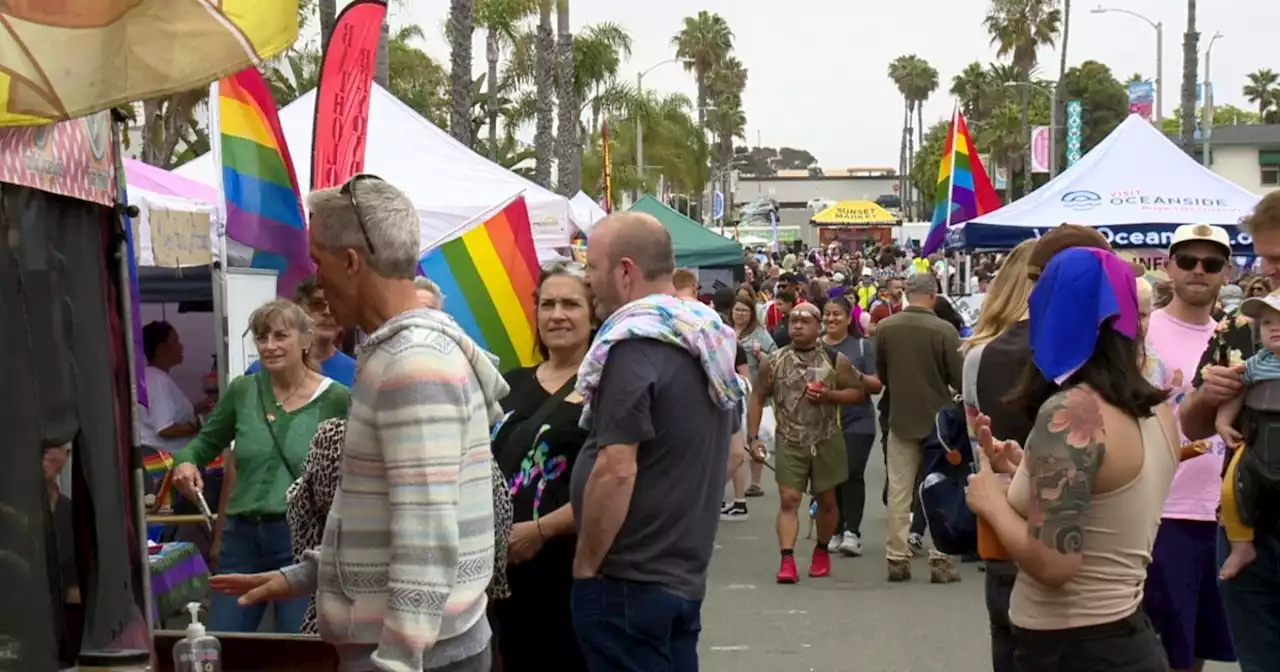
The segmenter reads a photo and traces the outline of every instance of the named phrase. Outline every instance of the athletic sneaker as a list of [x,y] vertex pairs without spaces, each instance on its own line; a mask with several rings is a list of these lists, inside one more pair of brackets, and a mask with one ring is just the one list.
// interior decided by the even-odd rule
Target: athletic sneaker
[[810,577],[820,578],[829,576],[831,567],[830,560],[830,556],[826,549],[821,547],[815,547],[808,572]]
[[827,551],[830,553],[838,553],[843,537],[839,534],[835,534],[830,540],[827,546]]
[[749,516],[747,506],[745,502],[732,502],[723,504],[721,510],[721,521],[743,521],[748,520]]
[[795,561],[793,555],[787,555],[782,557],[781,566],[777,574],[776,579],[777,583],[782,584],[793,584],[798,582],[798,573]]
[[840,539],[840,542],[836,550],[846,557],[860,557],[863,552],[863,547],[859,535],[846,531]]
[[926,550],[924,546],[922,535],[914,533],[909,535],[908,544],[911,550],[915,556],[922,556],[926,555]]

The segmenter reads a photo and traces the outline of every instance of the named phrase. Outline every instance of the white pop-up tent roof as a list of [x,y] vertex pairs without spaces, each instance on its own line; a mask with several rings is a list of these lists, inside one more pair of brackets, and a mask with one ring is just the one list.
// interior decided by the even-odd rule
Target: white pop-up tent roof
[[[375,83],[371,91],[364,171],[378,175],[404,191],[413,202],[420,216],[423,246],[434,243],[467,222],[522,192],[529,209],[533,236],[540,257],[555,257],[550,248],[567,246],[575,224],[569,200],[487,160],[461,144]],[[278,112],[304,197],[309,190],[316,93],[313,89]],[[174,173],[214,187],[218,184],[212,154],[205,154],[175,169]]]
[[579,191],[570,201],[574,214],[575,223],[581,231],[586,232],[597,222],[608,215],[586,192]]
[[1204,223],[1226,228],[1238,253],[1247,254],[1252,248],[1251,237],[1239,231],[1238,222],[1251,212],[1261,198],[1202,166],[1141,117],[1132,115],[1073,166],[1026,197],[991,213],[978,217],[953,230],[947,244],[972,249],[1009,249],[1027,238],[1038,237],[1057,224],[1068,223],[1098,228],[1115,248],[1168,248],[1177,225]]

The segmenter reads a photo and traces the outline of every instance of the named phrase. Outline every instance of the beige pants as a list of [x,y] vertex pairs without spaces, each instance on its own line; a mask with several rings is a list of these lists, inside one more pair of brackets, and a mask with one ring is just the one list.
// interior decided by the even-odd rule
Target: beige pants
[[[922,457],[921,442],[902,439],[890,430],[887,447],[888,495],[887,549],[886,556],[888,560],[910,560],[913,556],[908,544],[910,528],[913,493]],[[930,558],[947,557],[931,548]]]

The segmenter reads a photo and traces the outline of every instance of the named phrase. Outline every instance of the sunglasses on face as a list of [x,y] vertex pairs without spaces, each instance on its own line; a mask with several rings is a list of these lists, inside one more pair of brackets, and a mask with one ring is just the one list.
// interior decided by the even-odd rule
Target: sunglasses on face
[[1215,274],[1222,271],[1228,261],[1220,257],[1198,257],[1194,255],[1182,253],[1174,254],[1175,265],[1181,270],[1186,271],[1193,271],[1199,264],[1207,274]]
[[372,243],[357,200],[355,185],[360,182],[368,180],[382,181],[382,178],[372,174],[360,173],[351,177],[340,189],[340,194],[347,197],[356,218],[370,255],[374,255],[376,251]]

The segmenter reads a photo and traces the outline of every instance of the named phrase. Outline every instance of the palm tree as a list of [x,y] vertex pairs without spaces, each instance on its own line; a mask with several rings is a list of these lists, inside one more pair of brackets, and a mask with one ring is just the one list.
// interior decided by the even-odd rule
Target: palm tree
[[987,72],[980,62],[973,62],[968,65],[958,74],[953,77],[949,93],[957,99],[965,116],[974,121],[980,121],[984,116],[985,109],[983,105],[990,81]]
[[994,0],[983,23],[991,37],[991,43],[997,46],[997,56],[1003,58],[1007,57],[1022,76],[1021,99],[1022,103],[1021,120],[1024,142],[1023,168],[1031,166],[1031,149],[1029,116],[1031,76],[1038,62],[1037,51],[1041,46],[1053,46],[1061,30],[1062,16],[1055,0]]
[[1264,68],[1248,75],[1248,82],[1243,89],[1243,94],[1249,102],[1258,105],[1258,113],[1260,117],[1266,117],[1270,108],[1277,103],[1277,86],[1280,82],[1280,75],[1268,68]]
[[[742,96],[747,82],[748,72],[739,59],[729,56],[721,61],[709,75],[707,86],[712,109],[707,111],[707,127],[715,139],[716,150],[714,156],[718,172],[728,170],[732,161],[734,140],[745,137],[746,118],[742,106]],[[728,178],[722,189],[725,199],[725,213],[731,213],[733,209],[732,195]]]
[[581,179],[580,158],[581,148],[577,140],[578,127],[580,116],[575,87],[574,56],[574,40],[570,29],[569,0],[556,0],[557,38],[557,50],[555,68],[556,94],[558,103],[557,154],[558,173],[557,192],[570,198],[577,193]]
[[721,16],[703,10],[693,17],[685,17],[682,30],[672,38],[671,43],[676,49],[676,56],[684,60],[686,70],[691,71],[695,74],[697,94],[697,119],[700,127],[705,127],[706,114],[709,97],[708,86],[708,77],[713,68],[723,60],[732,49],[734,36],[727,23]]
[[1196,29],[1196,0],[1187,0],[1187,26],[1184,34],[1183,55],[1183,73],[1181,94],[1182,124],[1180,130],[1180,143],[1184,151],[1191,153],[1194,149],[1197,107],[1198,48],[1199,34]]
[[910,202],[910,192],[908,160],[909,145],[911,138],[911,116],[913,105],[910,88],[909,71],[914,55],[903,55],[894,59],[888,66],[888,76],[894,83],[903,98],[904,106],[904,119],[901,134],[901,138],[898,177],[899,177],[899,193],[903,204]]
[[474,145],[470,115],[473,98],[472,65],[472,38],[474,30],[475,6],[474,0],[450,0],[450,11],[447,31],[450,43],[450,101],[449,128],[450,135],[467,147]]
[[[1060,84],[1064,81],[1067,69],[1067,62],[1069,30],[1071,11],[1071,0],[1063,0],[1063,13],[1060,48],[1060,65],[1059,76],[1052,86],[1053,96],[1050,102],[1052,108],[1051,119],[1065,119],[1065,111],[1058,112],[1062,104],[1062,92]],[[1050,128],[1049,132],[1055,140],[1053,147],[1065,146],[1065,142],[1059,145],[1056,141],[1059,135],[1059,128]],[[1056,156],[1051,159],[1052,173],[1056,169],[1058,162]],[[1062,136],[1065,141],[1065,130]],[[1051,173],[1050,178],[1054,177]]]
[[[617,82],[616,78],[622,63],[631,56],[633,42],[631,37],[620,24],[606,22],[587,26],[574,36],[574,53],[573,68],[575,97],[580,106],[579,115],[591,109],[591,122],[587,128],[599,129],[601,113],[610,105],[615,109],[626,108],[627,98],[633,91],[630,87]],[[590,132],[583,132],[583,138],[587,136]]]
[[549,188],[551,181],[551,165],[554,158],[554,144],[553,127],[555,75],[554,61],[555,39],[552,29],[552,0],[538,0],[538,10],[539,16],[534,43],[534,83],[536,96],[535,135],[535,146],[536,160],[534,181],[545,188]]
[[534,0],[474,0],[475,25],[486,31],[486,54],[488,69],[486,83],[488,91],[486,108],[487,114],[489,158],[497,163],[499,145],[498,135],[498,120],[501,107],[498,103],[499,97],[499,64],[504,45],[514,43],[521,21],[537,9]]
[[[939,83],[938,71],[922,58],[913,56],[907,72],[908,82],[908,88],[916,111],[917,129],[916,147],[923,147],[924,139],[923,103],[937,90]],[[917,190],[918,212],[923,212],[924,206],[924,194]],[[911,157],[914,164],[914,150]],[[912,167],[908,166],[908,174]]]

